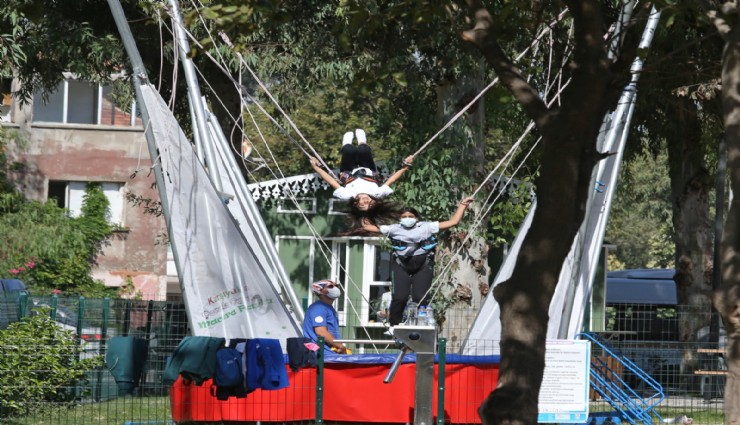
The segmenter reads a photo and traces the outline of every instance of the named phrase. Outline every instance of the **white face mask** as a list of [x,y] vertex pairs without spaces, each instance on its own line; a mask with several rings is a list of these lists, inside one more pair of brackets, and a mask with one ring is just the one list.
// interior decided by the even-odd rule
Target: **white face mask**
[[334,299],[340,298],[341,292],[340,288],[336,287],[329,288],[327,293],[326,294],[329,298]]
[[412,217],[405,217],[400,219],[400,223],[403,227],[410,228],[414,226],[417,222],[417,219]]

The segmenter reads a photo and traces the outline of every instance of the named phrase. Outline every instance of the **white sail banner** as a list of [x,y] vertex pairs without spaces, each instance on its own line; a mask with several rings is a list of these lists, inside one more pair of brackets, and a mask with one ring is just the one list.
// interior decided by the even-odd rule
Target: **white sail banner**
[[263,256],[257,254],[251,249],[209,178],[188,140],[162,98],[150,84],[141,84],[140,89],[149,118],[149,126],[157,147],[162,170],[169,215],[170,242],[174,252],[193,335],[232,338],[272,338],[281,340],[284,347],[285,339],[301,335],[300,326],[282,302],[272,282],[274,275],[265,263]]
[[293,289],[290,279],[281,262],[277,251],[256,204],[235,159],[234,155],[214,115],[206,109],[208,125],[211,138],[210,142],[215,147],[216,157],[211,162],[211,175],[216,175],[220,179],[222,196],[228,199],[226,206],[239,228],[259,263],[264,265],[270,281],[297,323],[302,323],[303,317],[303,309]]

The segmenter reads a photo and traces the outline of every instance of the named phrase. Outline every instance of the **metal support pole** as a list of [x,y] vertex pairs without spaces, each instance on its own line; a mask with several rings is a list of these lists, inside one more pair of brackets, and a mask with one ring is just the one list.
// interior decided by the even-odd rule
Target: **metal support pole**
[[323,424],[323,412],[324,370],[324,360],[325,340],[323,337],[319,337],[318,344],[320,348],[317,352],[317,367],[316,390],[316,424]]
[[[147,125],[149,122],[149,113],[143,100],[140,85],[145,83],[148,79],[145,68],[126,18],[119,0],[107,0],[121,37],[125,49],[130,59],[132,67],[134,80],[134,87],[137,96],[137,100],[141,102],[140,108],[143,121],[145,125],[145,132],[147,141],[147,145],[152,163],[157,188],[164,217],[171,217],[164,180],[161,168],[161,162],[157,159],[159,155],[158,150],[154,141],[151,126]],[[166,220],[167,231],[170,235],[174,234],[171,225],[171,220]],[[175,261],[178,276],[183,276],[179,261]],[[179,258],[176,246],[171,245],[175,260]],[[125,335],[129,332],[127,327]],[[132,114],[132,119],[136,118]]]
[[[103,299],[102,309],[103,307],[102,316],[100,347],[99,353],[103,359],[106,357],[106,347],[108,323],[109,319],[110,302],[110,298],[107,297]],[[97,370],[97,382],[95,400],[100,401],[102,397],[102,382],[103,374],[108,372],[104,370]]]
[[27,311],[28,295],[26,292],[24,292],[20,294],[19,299],[19,316],[18,318],[19,320],[26,316]]
[[438,375],[437,390],[438,394],[437,415],[437,425],[444,425],[444,406],[445,384],[446,353],[446,338],[440,338],[438,341]]
[[[207,168],[212,183],[218,191],[222,190],[221,182],[217,175],[211,174],[217,172],[214,167],[210,166],[215,162],[215,152],[208,132],[204,110],[201,101],[201,94],[194,66],[188,56],[190,48],[188,40],[180,14],[176,0],[169,0],[171,15],[176,36],[176,42],[180,55],[188,87],[188,94],[192,109],[195,113],[195,119],[197,126],[193,132],[198,134],[198,140],[200,144],[198,151],[199,157]],[[203,161],[203,154],[200,148],[204,149],[205,157],[205,161]]]
[[58,296],[56,295],[52,295],[51,300],[51,310],[49,313],[52,320],[55,320],[58,307]]
[[417,326],[403,325],[394,328],[394,338],[414,352],[416,356],[416,369],[414,425],[432,425],[433,419],[433,395],[434,357],[436,345],[436,328],[432,326]]

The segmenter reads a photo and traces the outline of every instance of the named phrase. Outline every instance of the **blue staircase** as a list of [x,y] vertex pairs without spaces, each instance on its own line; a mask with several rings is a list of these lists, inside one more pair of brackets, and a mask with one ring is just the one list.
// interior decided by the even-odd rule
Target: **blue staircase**
[[[665,396],[662,385],[654,379],[618,350],[613,348],[602,338],[598,335],[593,333],[581,333],[576,336],[577,339],[587,340],[592,343],[592,355],[590,367],[590,385],[614,410],[614,412],[597,413],[589,416],[589,423],[593,425],[611,423],[617,424],[625,421],[631,424],[652,424],[656,418],[660,424],[664,421],[655,409],[658,404],[664,400]],[[635,381],[630,385],[624,379],[624,372],[628,372],[635,376]],[[613,369],[616,364],[620,365],[622,374]]]

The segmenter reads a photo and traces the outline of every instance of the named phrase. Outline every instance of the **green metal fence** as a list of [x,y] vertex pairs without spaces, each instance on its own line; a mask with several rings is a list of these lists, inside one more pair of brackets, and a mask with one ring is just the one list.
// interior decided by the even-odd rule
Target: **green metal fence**
[[[78,297],[20,296],[0,296],[0,356],[9,357],[17,347],[6,346],[8,326],[24,317],[46,314],[53,318],[51,326],[70,331],[79,350],[75,355],[79,359],[105,358],[114,337],[131,336],[147,342],[146,357],[138,385],[130,392],[122,391],[104,362],[85,372],[82,378],[66,383],[53,394],[34,399],[15,400],[11,398],[0,400],[0,424],[121,424],[135,425],[172,423],[170,388],[162,384],[162,376],[169,358],[178,344],[188,333],[186,312],[182,303],[176,302],[118,299],[87,299]],[[612,344],[635,360],[664,386],[668,396],[658,409],[665,418],[684,416],[692,417],[694,424],[724,424],[723,408],[724,366],[721,347],[691,343],[636,341],[621,337],[612,339]],[[324,406],[342,397],[375,397],[360,388],[348,388],[344,394],[324,394],[323,367],[315,370],[315,388],[303,388],[295,390],[316,392],[316,404],[310,407],[313,416],[290,423],[325,423]],[[443,356],[438,366],[437,404],[434,408],[437,425],[450,422],[445,417],[445,410],[456,406],[476,410],[470,401],[455,396],[454,380],[444,384],[446,372],[455,370],[446,365]],[[36,384],[51,372],[40,363],[35,370],[23,371],[8,367],[0,372],[0,394],[20,393],[21,388]],[[55,342],[40,342],[30,338],[22,342],[40,355],[53,350]],[[591,411],[601,411],[611,409],[597,394],[591,394]],[[273,400],[260,408],[277,410],[292,408],[287,401]],[[687,353],[694,355],[699,363],[691,370],[680,367]],[[27,408],[23,414],[13,414],[12,403],[24,403]],[[438,346],[440,355],[450,350],[450,344]],[[204,402],[202,409],[210,409],[208,402],[193,400],[194,404]],[[479,391],[486,394],[493,388],[481,387]],[[384,352],[394,352],[392,346]],[[250,403],[249,396],[243,403]]]

